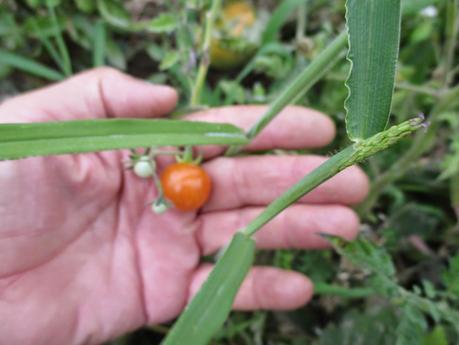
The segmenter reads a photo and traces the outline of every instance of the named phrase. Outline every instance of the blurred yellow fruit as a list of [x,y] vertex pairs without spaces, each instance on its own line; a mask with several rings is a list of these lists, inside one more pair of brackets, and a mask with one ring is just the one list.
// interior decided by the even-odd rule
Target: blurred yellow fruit
[[225,70],[237,67],[247,60],[252,54],[254,50],[254,44],[249,41],[246,36],[247,32],[253,27],[256,21],[256,13],[254,7],[249,3],[245,1],[231,1],[224,5],[221,17],[215,25],[216,31],[213,36],[210,47],[210,63],[213,68]]

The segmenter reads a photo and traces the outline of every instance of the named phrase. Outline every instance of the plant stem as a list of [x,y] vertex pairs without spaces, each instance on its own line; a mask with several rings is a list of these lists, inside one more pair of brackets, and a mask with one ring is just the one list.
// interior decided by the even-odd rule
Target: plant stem
[[210,62],[209,52],[212,36],[214,24],[219,10],[220,9],[222,0],[213,0],[212,2],[211,9],[207,12],[206,17],[204,36],[204,40],[202,50],[202,55],[197,75],[194,86],[192,90],[191,98],[190,102],[190,106],[193,107],[199,106],[201,101],[201,96],[202,90],[204,86]]
[[294,203],[304,195],[325,181],[338,173],[346,167],[348,162],[351,160],[356,151],[353,144],[330,158],[324,163],[307,175],[300,181],[266,207],[263,212],[250,223],[242,232],[250,236],[257,232],[258,230],[286,208]]
[[457,46],[459,26],[459,0],[449,0],[447,4],[446,36],[445,50],[444,75],[444,86],[447,87],[451,84],[452,78],[450,72],[453,67],[454,56],[455,50]]
[[431,149],[435,142],[437,131],[439,127],[439,116],[445,111],[453,106],[459,99],[459,86],[457,86],[442,97],[437,104],[432,110],[432,114],[430,118],[431,124],[425,133],[420,132],[416,136],[409,150],[404,155],[373,183],[369,194],[367,198],[357,209],[358,213],[363,217],[370,213],[380,196],[380,195],[388,185],[394,182],[406,173],[421,156],[430,149]]
[[[301,97],[331,68],[336,64],[342,55],[341,54],[347,42],[347,34],[344,32],[337,36],[329,46],[315,59],[307,67],[290,85],[287,89],[278,96],[270,105],[268,109],[252,128],[248,131],[247,136],[249,140],[253,139],[280,113],[285,107]],[[231,146],[226,153],[227,156],[237,154],[243,148],[240,146]]]
[[416,118],[394,126],[367,139],[346,148],[330,158],[325,162],[306,176],[296,184],[266,207],[263,212],[250,223],[242,232],[249,236],[253,235],[263,226],[286,208],[298,200],[304,195],[312,190],[347,167],[360,162],[366,159],[370,156],[392,145],[403,137],[417,129],[421,126],[422,119]]
[[296,41],[299,42],[304,39],[305,36],[307,15],[307,10],[308,0],[305,0],[304,3],[299,6],[297,16],[296,38]]

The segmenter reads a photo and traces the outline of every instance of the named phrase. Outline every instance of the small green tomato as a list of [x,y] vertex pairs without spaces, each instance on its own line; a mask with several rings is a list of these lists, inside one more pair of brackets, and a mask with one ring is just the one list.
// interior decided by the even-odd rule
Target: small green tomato
[[152,176],[153,176],[155,168],[155,163],[147,156],[143,156],[136,162],[133,169],[135,174],[139,177],[144,178],[148,178]]
[[152,211],[156,214],[162,214],[167,211],[170,207],[167,203],[163,198],[159,198],[152,203]]

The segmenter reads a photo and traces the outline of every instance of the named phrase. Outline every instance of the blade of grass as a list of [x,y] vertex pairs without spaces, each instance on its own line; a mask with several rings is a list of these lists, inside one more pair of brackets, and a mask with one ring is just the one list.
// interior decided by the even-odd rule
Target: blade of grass
[[395,80],[396,63],[398,56],[400,38],[401,16],[401,0],[347,0],[346,5],[346,18],[349,35],[349,50],[347,58],[351,63],[351,71],[346,83],[348,90],[348,97],[345,102],[346,113],[346,127],[349,138],[355,142],[369,137],[385,129],[389,119]]
[[223,324],[231,310],[234,299],[239,289],[254,260],[255,246],[255,241],[249,237],[241,233],[237,233],[223,255],[218,261],[215,267],[206,281],[192,301],[186,308],[178,320],[161,345],[182,345],[186,344],[201,345],[207,344],[218,330]]
[[0,63],[34,75],[43,78],[53,81],[57,81],[61,80],[65,78],[65,76],[53,69],[17,54],[5,51],[0,49]]
[[93,62],[93,66],[96,67],[102,66],[105,64],[106,38],[106,29],[104,24],[102,20],[98,20],[95,26],[94,33],[94,41]]
[[60,53],[63,63],[65,74],[67,77],[72,75],[72,68],[69,53],[64,40],[62,34],[56,15],[54,7],[48,4],[48,10],[54,27],[56,43]]
[[0,160],[17,159],[33,156],[37,156],[100,151],[151,146],[171,146],[242,143],[248,142],[240,129],[232,125],[182,121],[176,120],[146,120],[114,119],[101,119],[99,120],[89,120],[24,124],[0,124]]
[[264,45],[275,40],[277,35],[290,14],[299,6],[305,3],[305,0],[287,0],[281,2],[274,11],[271,16],[267,24],[262,36],[262,45]]
[[42,30],[36,22],[33,22],[33,27],[37,34],[39,39],[45,47],[49,54],[52,58],[56,64],[65,75],[65,62],[64,62],[56,48],[49,38],[44,35]]

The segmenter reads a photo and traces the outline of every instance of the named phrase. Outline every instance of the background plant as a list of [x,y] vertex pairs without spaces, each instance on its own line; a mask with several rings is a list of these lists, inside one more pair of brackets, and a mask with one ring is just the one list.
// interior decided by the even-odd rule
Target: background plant
[[[430,1],[406,2],[400,56],[391,122],[399,123],[419,112],[427,113],[432,124],[427,134],[421,132],[413,139],[406,139],[393,148],[369,160],[364,166],[374,182],[370,199],[359,208],[365,221],[365,232],[373,242],[364,241],[348,248],[353,253],[361,249],[359,260],[352,260],[344,244],[336,243],[339,255],[332,251],[314,252],[281,251],[261,254],[256,260],[306,272],[316,282],[319,295],[308,308],[292,313],[234,314],[214,342],[224,344],[254,344],[353,343],[358,342],[374,344],[375,334],[381,334],[382,343],[415,343],[440,344],[458,342],[458,336],[453,323],[457,301],[457,262],[458,234],[455,209],[458,204],[457,163],[457,116],[458,111],[457,64],[457,1],[435,1],[435,10],[425,10]],[[72,73],[104,62],[153,81],[170,83],[182,91],[182,108],[187,107],[195,80],[201,47],[197,39],[201,29],[201,15],[210,5],[204,1],[180,2],[144,2],[136,8],[133,0],[123,8],[121,1],[69,1],[55,2],[56,21],[51,19],[49,7],[39,1],[6,1],[1,4],[0,27],[2,50],[0,57],[2,75],[1,90],[6,95],[43,85],[45,81],[36,75],[55,81],[69,74],[69,59]],[[257,6],[271,14],[265,35],[256,55],[241,72],[211,72],[202,93],[201,106],[237,103],[263,103],[272,101],[328,44],[343,27],[344,1],[309,1],[305,2],[284,1],[279,7],[267,1],[257,1]],[[346,145],[342,104],[347,94],[343,85],[349,67],[342,59],[297,102],[331,114],[340,130],[338,138],[324,153],[329,153]],[[123,339],[125,343],[158,343],[162,327],[155,332],[145,330]],[[391,256],[397,273],[388,271],[381,277],[378,267]],[[184,25],[193,28],[189,36],[180,29]],[[321,325],[323,315],[330,322]],[[30,60],[18,60],[17,54]]]

